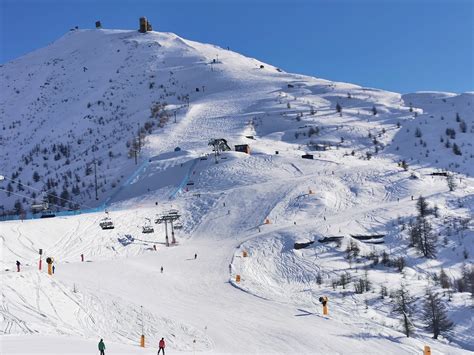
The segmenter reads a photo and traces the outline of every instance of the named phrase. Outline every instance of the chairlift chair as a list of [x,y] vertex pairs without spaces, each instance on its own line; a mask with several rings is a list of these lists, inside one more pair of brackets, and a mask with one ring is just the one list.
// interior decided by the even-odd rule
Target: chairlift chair
[[146,222],[147,221],[143,226],[142,229],[142,233],[146,234],[150,233],[154,233],[154,229],[152,225],[151,224],[151,220],[148,218],[146,218]]
[[154,228],[151,226],[146,225],[142,227],[142,233],[146,234],[150,233],[154,233]]
[[52,218],[56,216],[54,212],[52,210],[46,209],[48,210],[43,210],[41,214],[40,218]]
[[109,217],[105,217],[104,220],[103,218],[99,224],[102,230],[107,230],[116,228],[114,226],[114,225],[112,221]]
[[45,198],[44,196],[43,201],[41,204],[32,205],[31,207],[33,211],[33,213],[37,212],[41,212],[40,218],[51,218],[56,216],[54,212],[49,208],[49,204],[46,197]]

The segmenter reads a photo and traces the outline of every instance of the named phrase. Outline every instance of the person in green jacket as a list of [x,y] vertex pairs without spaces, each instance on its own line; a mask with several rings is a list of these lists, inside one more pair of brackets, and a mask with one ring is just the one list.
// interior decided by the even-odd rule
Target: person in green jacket
[[98,345],[98,348],[100,352],[100,355],[105,355],[105,342],[104,344],[103,339],[101,339]]

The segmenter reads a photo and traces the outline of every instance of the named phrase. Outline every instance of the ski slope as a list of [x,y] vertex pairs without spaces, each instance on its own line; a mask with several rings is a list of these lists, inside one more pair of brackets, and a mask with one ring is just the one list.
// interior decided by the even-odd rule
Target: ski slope
[[[418,354],[429,344],[434,354],[464,354],[474,351],[472,299],[470,292],[453,292],[447,306],[455,329],[434,341],[418,316],[413,319],[417,329],[413,337],[405,338],[389,297],[379,297],[382,285],[394,292],[404,282],[416,300],[419,311],[426,287],[440,290],[431,277],[443,267],[453,279],[460,277],[463,266],[472,264],[474,228],[471,221],[465,229],[450,228],[452,222],[474,215],[474,194],[472,132],[474,94],[420,93],[404,95],[282,72],[275,67],[218,47],[185,40],[173,34],[110,30],[74,30],[51,45],[0,67],[1,86],[7,93],[0,102],[2,123],[10,127],[1,137],[2,150],[14,139],[26,143],[2,156],[1,171],[17,171],[21,160],[35,145],[57,139],[71,146],[70,164],[64,165],[64,157],[45,167],[41,150],[30,164],[40,171],[41,180],[30,187],[40,189],[45,179],[72,171],[86,184],[74,201],[83,209],[105,205],[116,229],[104,231],[99,227],[104,211],[45,219],[0,221],[2,301],[1,353],[92,353],[102,337],[111,353],[153,354],[162,336],[167,340],[167,352],[181,354],[206,353]],[[439,236],[437,259],[424,259],[407,243],[408,235],[398,222],[416,216],[416,198],[422,194],[441,216],[432,223]],[[149,118],[150,106],[163,95],[176,114],[162,127],[155,126],[146,136],[137,166],[127,155],[125,141]],[[357,242],[363,255],[388,251],[392,257],[406,257],[403,273],[382,265],[372,267],[366,258],[348,263],[344,251],[353,234],[385,234],[385,244]],[[166,248],[163,225],[154,225],[154,234],[141,234],[143,223],[172,208],[180,210],[183,228],[176,231],[177,244]],[[89,175],[80,173],[93,154],[82,149],[94,143],[105,148],[93,152],[103,160],[100,170],[101,190],[99,201],[94,201]],[[373,288],[369,292],[356,294],[352,286],[332,288],[332,281],[346,271],[356,279],[366,272]],[[216,165],[208,140],[224,137],[231,145],[250,144],[251,155],[232,151],[222,153]],[[456,156],[438,141],[447,127],[455,127],[462,156]],[[55,259],[56,272],[52,277],[38,269],[38,248]],[[455,174],[457,188],[450,192],[444,177],[429,175],[444,168]],[[318,238],[342,235],[341,245],[318,243]],[[323,317],[318,299],[328,295],[330,315]],[[316,241],[306,249],[294,250],[293,243],[303,240]],[[2,203],[8,209],[19,196],[2,194]],[[16,179],[29,180],[33,169],[25,165]],[[456,112],[466,121],[467,133],[459,132]],[[146,349],[138,348],[143,319]],[[106,107],[121,106],[123,114],[107,112]],[[413,132],[421,126],[424,148]],[[328,150],[313,151],[316,144],[328,145]],[[409,162],[407,172],[397,164],[402,160]],[[22,262],[22,272],[15,271],[15,260]],[[300,158],[305,152],[315,155],[313,160]],[[103,97],[104,104],[86,105]],[[424,122],[432,117],[440,120],[430,125]],[[189,94],[189,104],[177,98]],[[323,277],[321,285],[315,280],[318,273]],[[41,84],[49,74],[49,85]]]

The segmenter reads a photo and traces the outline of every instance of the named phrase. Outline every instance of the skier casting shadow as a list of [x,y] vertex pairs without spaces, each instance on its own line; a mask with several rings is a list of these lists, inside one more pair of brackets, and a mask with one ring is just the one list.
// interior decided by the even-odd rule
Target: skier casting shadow
[[159,343],[159,349],[157,355],[159,355],[161,350],[163,353],[163,355],[165,355],[165,343],[164,338],[161,338],[160,342]]

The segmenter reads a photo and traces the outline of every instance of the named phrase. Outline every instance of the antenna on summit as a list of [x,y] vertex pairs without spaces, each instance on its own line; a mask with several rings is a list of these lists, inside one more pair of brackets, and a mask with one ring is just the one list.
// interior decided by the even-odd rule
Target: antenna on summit
[[139,32],[141,33],[145,33],[153,30],[152,28],[152,24],[148,21],[146,17],[140,17],[139,22]]

